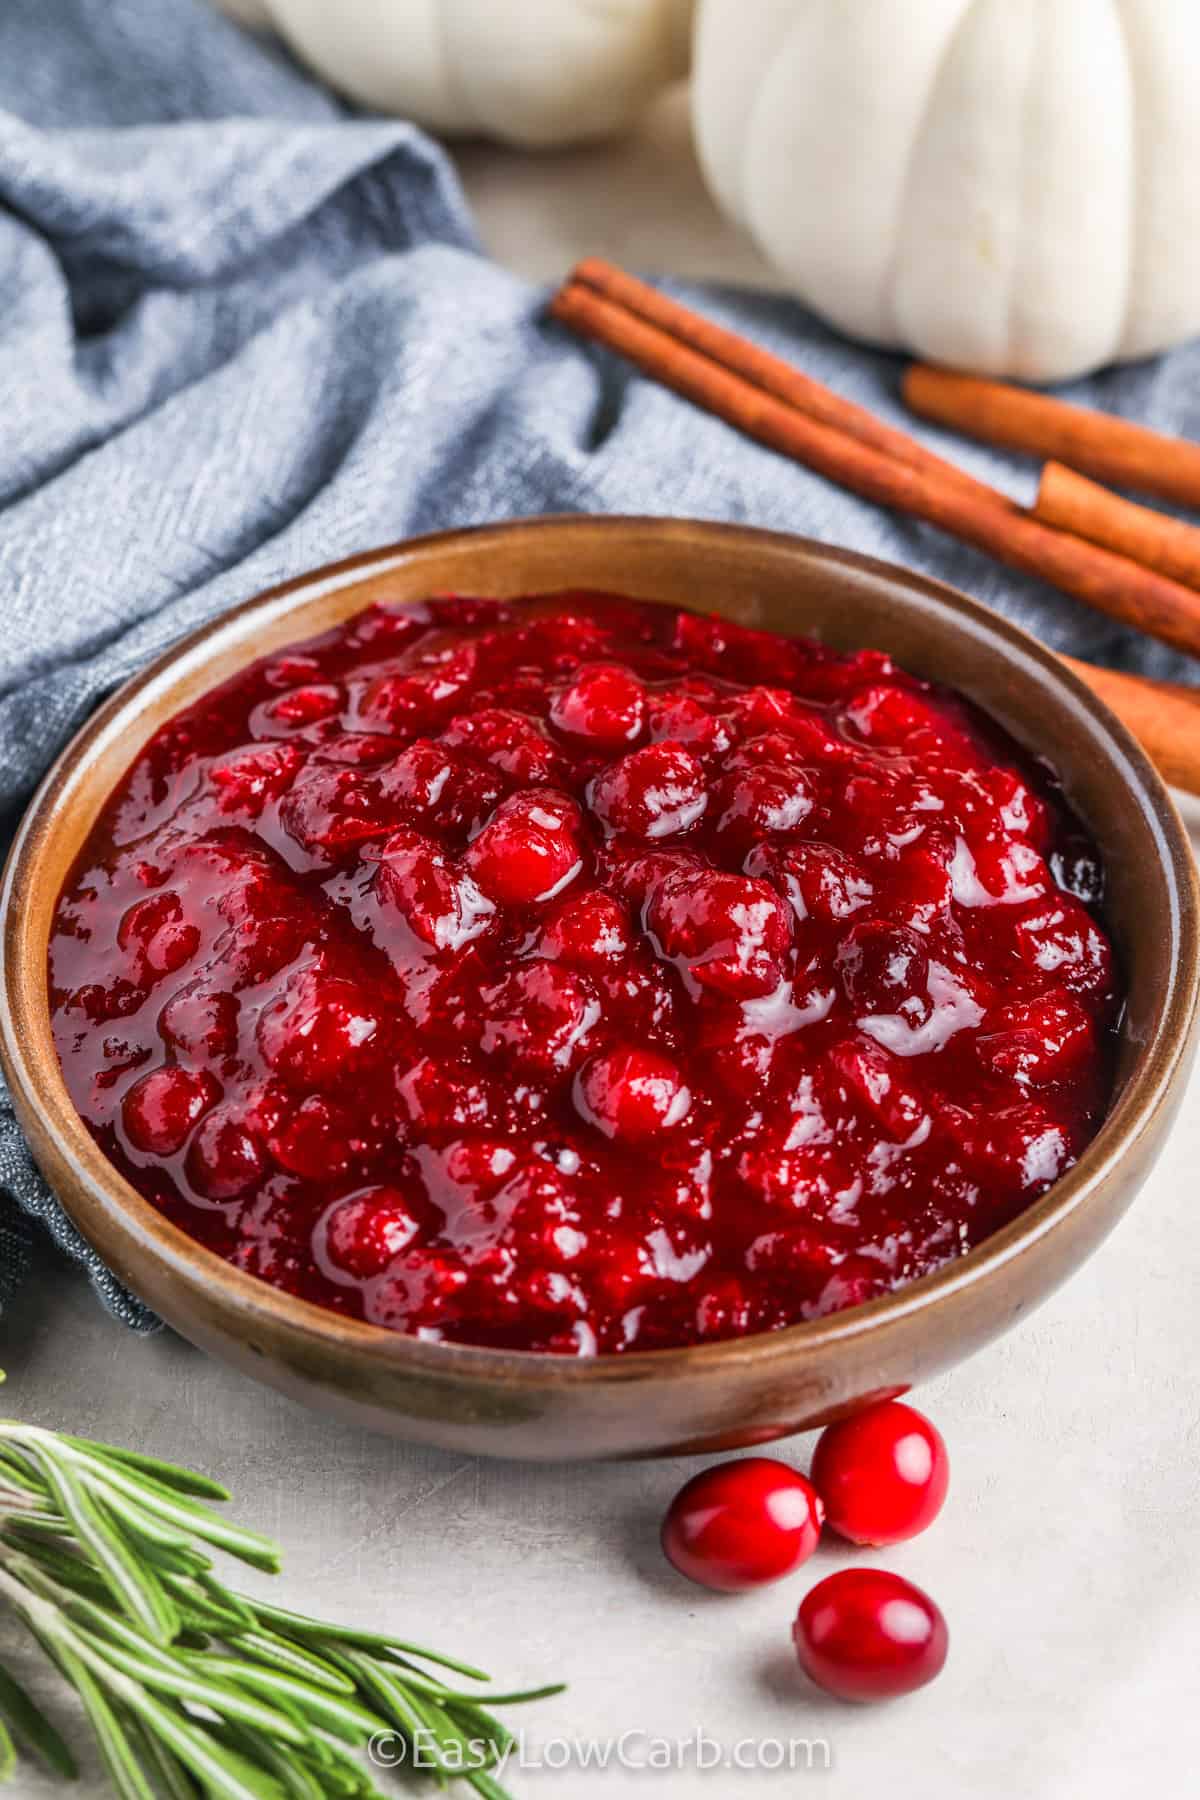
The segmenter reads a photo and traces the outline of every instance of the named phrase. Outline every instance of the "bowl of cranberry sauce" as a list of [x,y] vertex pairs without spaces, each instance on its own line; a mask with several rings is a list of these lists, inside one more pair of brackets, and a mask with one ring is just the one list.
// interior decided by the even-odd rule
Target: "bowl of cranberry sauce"
[[1099,854],[1043,772],[957,695],[909,676],[881,651],[840,652],[681,609],[579,591],[504,601],[454,596],[368,611],[260,661],[162,726],[108,802],[58,908],[49,953],[54,1032],[70,1093],[99,1144],[132,1184],[173,1222],[236,1266],[307,1300],[427,1339],[569,1354],[617,1354],[771,1331],[873,1299],[964,1254],[1051,1187],[1093,1137],[1111,1095],[1122,980],[1100,910],[1105,880]]
[[34,1150],[85,1232],[173,1324],[295,1393],[435,1442],[528,1455],[592,1454],[763,1439],[955,1359],[1042,1295],[1101,1238],[1132,1194],[1169,1115],[1196,1001],[1194,881],[1179,820],[1140,752],[1046,651],[962,597],[893,570],[766,533],[665,522],[560,520],[447,535],[314,576],[219,620],[112,701],[65,756],[27,822],[8,869],[4,1057]]

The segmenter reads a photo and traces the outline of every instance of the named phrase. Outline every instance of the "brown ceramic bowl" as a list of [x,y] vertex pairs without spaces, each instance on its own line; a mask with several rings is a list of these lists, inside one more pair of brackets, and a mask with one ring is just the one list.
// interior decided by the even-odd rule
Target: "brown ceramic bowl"
[[[822,1422],[868,1397],[902,1390],[976,1350],[1041,1300],[1097,1246],[1136,1194],[1165,1138],[1190,1060],[1197,1001],[1197,887],[1189,844],[1167,792],[1133,739],[1084,686],[1028,636],[958,593],[900,570],[793,538],[736,527],[677,521],[559,518],[460,531],[382,550],[313,574],[251,601],[191,637],[119,692],[73,742],[44,783],[15,841],[4,883],[2,1056],[20,1120],[46,1176],[82,1232],[129,1285],[191,1341],[292,1395],[372,1427],[457,1450],[538,1459],[658,1453],[759,1442]],[[104,1159],[73,1108],[60,1073],[47,1010],[47,939],[56,897],[103,800],[161,721],[252,659],[330,626],[375,599],[402,600],[453,589],[501,595],[586,585],[697,607],[780,630],[815,634],[843,647],[882,646],[913,670],[963,689],[1031,751],[1049,757],[1106,857],[1112,886],[1107,910],[1130,986],[1115,1099],[1107,1122],[1080,1161],[1041,1201],[962,1260],[891,1295],[833,1317],[740,1341],[582,1361],[420,1342],[320,1310],[234,1269],[168,1223]]]

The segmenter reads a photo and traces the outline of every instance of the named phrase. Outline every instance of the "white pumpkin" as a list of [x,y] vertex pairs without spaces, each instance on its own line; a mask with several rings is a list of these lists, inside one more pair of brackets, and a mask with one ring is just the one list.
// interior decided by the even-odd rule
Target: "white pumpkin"
[[1068,378],[1107,363],[1152,354],[1200,331],[1200,5],[1197,0],[699,0],[694,99],[697,146],[718,199],[816,311],[856,337],[971,370],[1040,381]]
[[217,0],[224,9],[245,25],[275,30],[316,73],[353,100],[379,111],[398,113],[443,134],[484,134],[531,148],[601,138],[626,127],[657,91],[687,70],[693,0]]

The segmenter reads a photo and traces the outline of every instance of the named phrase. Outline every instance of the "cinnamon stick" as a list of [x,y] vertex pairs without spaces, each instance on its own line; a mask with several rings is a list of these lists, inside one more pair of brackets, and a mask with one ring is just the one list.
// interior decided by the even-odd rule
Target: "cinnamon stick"
[[1200,655],[1200,594],[1112,552],[1053,529],[987,490],[983,499],[923,467],[888,456],[874,446],[819,421],[730,371],[681,340],[575,281],[557,294],[550,310],[564,324],[624,355],[660,382],[752,436],[863,497],[933,525],[986,552],[1008,566],[1044,580],[1127,625],[1157,637],[1193,655]]
[[1167,783],[1190,793],[1200,795],[1200,691],[1185,686],[1106,669],[1065,656],[1061,659],[1103,700],[1134,735]]
[[1157,432],[1116,416],[1073,405],[1048,395],[923,364],[913,364],[905,373],[902,392],[909,407],[917,415],[985,442],[1064,463],[1105,481],[1189,506],[1200,506],[1200,445]]
[[577,264],[569,278],[656,327],[811,418],[876,449],[902,463],[923,470],[982,498],[1010,508],[1014,502],[928,449],[907,432],[889,425],[868,410],[850,401],[777,356],[699,314],[602,258],[590,257]]
[[1200,530],[1177,519],[1129,501],[1057,462],[1045,464],[1034,511],[1048,525],[1078,535],[1200,590]]

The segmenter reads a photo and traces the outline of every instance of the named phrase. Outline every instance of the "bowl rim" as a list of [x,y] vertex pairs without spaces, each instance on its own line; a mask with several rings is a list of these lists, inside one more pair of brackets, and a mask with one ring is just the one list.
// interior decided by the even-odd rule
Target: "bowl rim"
[[[1007,1266],[1081,1210],[1143,1136],[1188,1055],[1200,1001],[1200,888],[1190,842],[1167,788],[1132,735],[1095,694],[1043,644],[1005,617],[955,587],[888,561],[790,533],[733,523],[642,515],[550,514],[446,530],[398,541],[308,571],[239,602],[182,637],[125,682],[86,720],[54,761],[27,806],[6,860],[0,892],[0,1062],[17,1103],[36,1115],[92,1207],[113,1212],[177,1283],[214,1287],[241,1316],[247,1338],[257,1325],[426,1376],[503,1382],[508,1388],[616,1385],[648,1376],[692,1378],[721,1369],[790,1362],[805,1348],[818,1352],[930,1310],[963,1290],[994,1280]],[[992,638],[1010,655],[1036,663],[1110,739],[1115,772],[1120,768],[1158,843],[1171,897],[1176,949],[1156,1027],[1142,1043],[1116,1105],[1075,1164],[1048,1192],[964,1256],[890,1293],[824,1318],[718,1342],[583,1357],[432,1342],[333,1312],[236,1268],[166,1219],[111,1164],[87,1131],[65,1088],[45,1000],[26,954],[28,928],[19,898],[36,872],[51,813],[85,768],[93,748],[150,686],[187,663],[204,662],[211,642],[253,613],[276,619],[304,599],[313,600],[417,557],[469,541],[482,550],[528,535],[576,534],[581,528],[616,538],[650,534],[694,548],[696,538],[733,548],[748,541],[825,562],[926,595]],[[85,1238],[88,1228],[65,1206]]]

